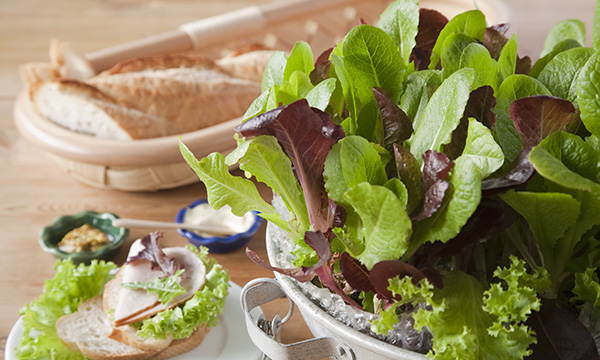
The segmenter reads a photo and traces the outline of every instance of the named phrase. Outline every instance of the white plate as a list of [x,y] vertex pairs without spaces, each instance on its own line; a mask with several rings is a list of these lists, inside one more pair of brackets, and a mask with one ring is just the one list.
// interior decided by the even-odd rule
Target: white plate
[[[247,334],[244,315],[242,311],[240,301],[241,287],[231,281],[230,293],[227,298],[222,316],[217,327],[211,329],[200,346],[190,352],[171,358],[171,360],[200,360],[204,359],[219,360],[236,360],[257,359],[261,356],[261,352],[255,346]],[[5,360],[16,360],[14,350],[19,344],[22,333],[22,320],[20,317],[11,330],[7,339],[5,350]],[[260,307],[252,311],[260,311]],[[255,317],[259,314],[252,314]]]

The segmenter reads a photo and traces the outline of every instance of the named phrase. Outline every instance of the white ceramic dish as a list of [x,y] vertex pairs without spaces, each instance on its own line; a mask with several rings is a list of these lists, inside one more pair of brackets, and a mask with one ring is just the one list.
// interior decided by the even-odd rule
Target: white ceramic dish
[[[231,282],[230,292],[226,302],[222,317],[218,325],[209,332],[200,346],[190,352],[171,358],[171,360],[240,360],[259,359],[262,354],[255,346],[248,336],[244,322],[244,315],[241,308],[240,301],[241,288],[236,284]],[[5,349],[5,360],[17,360],[14,349],[18,346],[22,333],[22,320],[20,317],[11,330],[7,339]]]

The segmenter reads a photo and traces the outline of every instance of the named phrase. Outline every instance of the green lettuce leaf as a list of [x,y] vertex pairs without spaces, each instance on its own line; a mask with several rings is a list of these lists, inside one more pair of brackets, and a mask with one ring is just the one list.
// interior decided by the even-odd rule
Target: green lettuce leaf
[[440,241],[445,242],[456,236],[474,212],[480,202],[481,196],[481,184],[482,178],[475,164],[466,156],[462,156],[457,159],[449,177],[451,187],[447,190],[445,199],[440,208],[430,217],[418,222],[415,227],[412,243],[416,245],[428,242]]
[[455,33],[460,33],[481,41],[484,35],[486,27],[485,15],[479,10],[471,10],[457,15],[451,19],[442,30],[439,35],[432,50],[431,58],[430,62],[429,69],[434,69],[440,60],[441,50],[447,37]]
[[504,161],[504,156],[500,147],[495,141],[489,129],[473,118],[469,118],[469,122],[466,143],[462,156],[468,157],[478,169],[483,180],[501,167]]
[[539,311],[541,307],[541,303],[538,294],[542,293],[551,286],[547,270],[541,267],[533,274],[529,274],[526,268],[525,261],[521,260],[514,256],[510,256],[511,264],[509,268],[497,268],[494,272],[495,277],[504,281],[504,284],[500,283],[495,283],[491,284],[489,289],[484,292],[484,301],[483,310],[495,317],[493,324],[488,330],[491,335],[496,336],[503,332],[514,332],[516,326],[526,322],[532,311]]
[[295,44],[287,59],[285,65],[281,84],[286,81],[289,81],[293,73],[298,71],[307,75],[311,73],[314,68],[314,59],[311,47],[307,42],[303,41],[299,41],[295,43]]
[[496,93],[500,84],[500,70],[498,62],[491,57],[489,50],[480,44],[474,43],[467,46],[464,50],[460,58],[460,68],[472,68],[475,72],[474,80],[471,89],[474,90],[480,87],[487,85],[491,86]]
[[174,298],[186,292],[186,290],[179,284],[178,279],[185,270],[181,269],[172,275],[164,278],[156,278],[149,282],[140,282],[122,283],[121,286],[136,289],[144,289],[149,293],[154,293],[158,295],[158,299],[162,304],[166,304]]
[[23,319],[23,334],[15,354],[18,359],[84,359],[83,355],[66,347],[56,334],[55,323],[61,316],[73,313],[83,301],[101,294],[104,288],[104,284],[112,278],[111,271],[117,267],[114,263],[94,260],[88,265],[82,264],[74,265],[71,260],[58,260],[55,265],[55,277],[45,282],[43,293],[37,299],[26,305],[19,312]]
[[471,44],[477,43],[477,40],[467,35],[460,33],[455,33],[448,36],[442,45],[440,57],[442,68],[442,78],[445,79],[461,68],[460,63],[462,54],[467,47]]
[[[389,289],[402,297],[402,303],[407,302],[415,304],[423,303],[427,307],[420,307],[413,315],[415,322],[415,328],[419,330],[425,327],[433,334],[432,350],[427,354],[428,358],[438,360],[521,359],[532,352],[527,348],[536,341],[531,330],[523,324],[531,310],[539,308],[539,299],[531,289],[518,287],[514,282],[509,283],[506,290],[499,286],[490,292],[485,292],[480,282],[468,274],[458,271],[452,271],[444,274],[444,289],[433,288],[425,278],[415,285],[409,277],[391,279]],[[509,305],[486,301],[493,293],[503,297],[513,296]],[[496,332],[495,325],[508,317],[510,327],[503,327]],[[513,318],[501,311],[509,308],[517,311],[518,315]],[[512,273],[522,273],[522,263],[514,267],[507,270]],[[383,320],[379,325],[385,330],[385,324]],[[495,314],[500,314],[500,318]]]
[[299,226],[297,230],[301,235],[310,228],[310,223],[303,193],[299,183],[293,172],[291,162],[277,141],[276,137],[264,135],[249,139],[247,149],[239,161],[240,169],[248,172],[255,176],[257,180],[266,184],[276,193],[280,196],[293,216],[295,217]]
[[581,119],[586,128],[593,134],[600,136],[600,100],[597,95],[600,93],[600,52],[596,51],[590,58],[581,71],[577,83],[577,99],[581,113]]
[[411,53],[416,44],[416,36],[418,32],[419,14],[418,0],[404,0],[392,2],[381,15],[377,26],[386,32],[398,47],[406,65],[408,65]]
[[518,55],[517,52],[518,48],[517,39],[517,35],[518,34],[514,33],[509,40],[503,47],[500,52],[498,59],[498,64],[500,75],[500,83],[505,79],[515,73]]
[[340,201],[344,193],[349,189],[360,183],[365,182],[375,185],[384,185],[388,180],[384,165],[378,152],[366,139],[358,136],[347,136],[334,144],[327,156],[323,173],[325,181],[325,187],[328,193],[329,197],[336,201]]
[[561,53],[570,49],[581,47],[583,45],[572,39],[566,39],[556,44],[551,52],[544,56],[539,59],[536,62],[529,73],[529,76],[536,78],[538,77],[540,73],[551,60],[557,55]]
[[408,240],[412,232],[411,222],[404,208],[402,203],[392,191],[385,187],[364,183],[360,183],[347,191],[342,198],[342,204],[349,206],[359,215],[361,227],[360,232],[365,249],[359,254],[353,254],[360,262],[368,268],[383,260],[391,260],[400,258],[408,247]]
[[261,90],[263,93],[275,85],[280,86],[283,82],[283,78],[284,70],[286,66],[287,59],[283,51],[275,51],[269,60],[264,70],[262,79]]
[[255,185],[249,180],[234,176],[230,174],[224,158],[220,153],[211,153],[206,157],[199,161],[195,157],[180,139],[180,150],[186,162],[194,170],[206,187],[209,203],[214,209],[219,209],[226,204],[230,205],[233,213],[238,216],[242,216],[250,211],[259,211],[260,216],[274,223],[284,230],[289,231],[289,226],[281,217],[277,212],[274,207],[265,201],[260,195]]
[[538,80],[555,96],[573,102],[577,107],[577,85],[580,73],[582,69],[594,52],[591,48],[578,47],[559,53],[551,60],[547,64],[538,76]]
[[553,27],[547,35],[545,40],[543,49],[540,55],[542,57],[550,53],[557,43],[567,39],[572,39],[583,45],[586,43],[586,34],[585,25],[582,20],[572,19],[568,19],[560,22]]
[[399,49],[389,35],[382,30],[369,25],[358,25],[349,32],[343,43],[343,62],[352,80],[356,96],[364,106],[374,100],[372,88],[376,87],[385,89],[392,100],[396,102],[403,90],[403,85],[405,77],[405,64]]
[[443,144],[448,144],[452,139],[452,133],[459,124],[464,112],[469,96],[474,76],[473,70],[465,68],[456,72],[443,82],[433,95],[427,105],[421,117],[416,125],[414,125],[415,131],[408,141],[410,145],[409,149],[413,153],[419,164],[423,163],[422,155],[428,150],[435,150],[441,153]]
[[137,334],[143,338],[153,337],[158,338],[165,338],[170,335],[175,339],[179,339],[189,337],[195,329],[204,324],[208,327],[213,327],[217,325],[225,304],[226,299],[229,293],[229,274],[215,259],[208,258],[208,249],[204,247],[197,248],[188,244],[187,249],[195,253],[206,266],[206,276],[205,283],[201,289],[195,293],[193,297],[181,305],[164,311],[154,316],[133,325],[138,328]]
[[400,107],[413,122],[413,124],[418,123],[420,117],[431,97],[441,84],[442,80],[440,72],[436,70],[425,70],[411,73],[407,76],[406,83],[406,88],[400,100]]
[[587,268],[584,272],[576,273],[575,276],[575,284],[572,291],[576,294],[576,299],[583,301],[592,305],[597,309],[600,310],[600,285],[597,273],[597,268]]

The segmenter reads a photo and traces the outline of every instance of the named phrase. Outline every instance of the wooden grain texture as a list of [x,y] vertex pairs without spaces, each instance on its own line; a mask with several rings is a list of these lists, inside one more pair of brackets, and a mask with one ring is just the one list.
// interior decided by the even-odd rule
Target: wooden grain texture
[[[32,0],[0,0],[0,267],[0,351],[3,358],[5,339],[18,316],[19,307],[40,295],[44,280],[52,276],[54,259],[41,250],[37,242],[38,231],[57,216],[87,210],[110,211],[124,217],[171,221],[179,208],[206,194],[203,185],[197,184],[172,190],[148,193],[129,193],[112,190],[101,190],[81,184],[56,166],[49,157],[23,139],[14,126],[12,112],[14,97],[22,88],[17,69],[19,64],[32,61],[47,61],[49,40],[54,38],[69,41],[78,52],[85,53],[173,29],[183,23],[251,5],[268,4],[271,0],[250,1],[246,0],[159,0],[153,1],[131,0],[56,0],[52,1]],[[595,4],[594,0],[504,0],[514,11],[516,24],[513,28],[519,35],[519,47],[521,55],[530,54],[535,60],[542,48],[546,32],[558,21],[569,18],[581,18],[591,28]],[[242,286],[250,280],[259,277],[272,277],[271,273],[251,263],[241,249],[232,253],[214,256],[230,271],[232,280]],[[297,313],[290,324],[284,327],[283,340],[288,343],[312,337]],[[264,226],[249,245],[261,255],[265,257]],[[186,241],[171,230],[165,232],[164,245],[183,245]],[[278,302],[266,310],[271,317],[274,311],[284,315],[287,311],[287,302]],[[132,231],[128,243],[145,234],[144,229]],[[116,258],[117,263],[123,260],[125,249]]]

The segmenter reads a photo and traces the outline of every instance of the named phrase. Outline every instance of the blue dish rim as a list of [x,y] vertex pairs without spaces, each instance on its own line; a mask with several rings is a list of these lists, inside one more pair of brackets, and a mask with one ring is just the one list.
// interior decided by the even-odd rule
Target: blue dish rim
[[[211,237],[203,237],[191,231],[180,228],[176,229],[178,233],[189,240],[204,246],[209,246],[214,244],[227,245],[233,245],[239,240],[255,233],[261,225],[263,221],[263,218],[259,216],[257,211],[251,211],[254,215],[254,221],[251,227],[247,231],[233,235],[221,237],[217,236]],[[198,199],[187,206],[179,210],[176,216],[175,223],[182,223],[187,210],[204,203],[208,203],[207,199]]]

